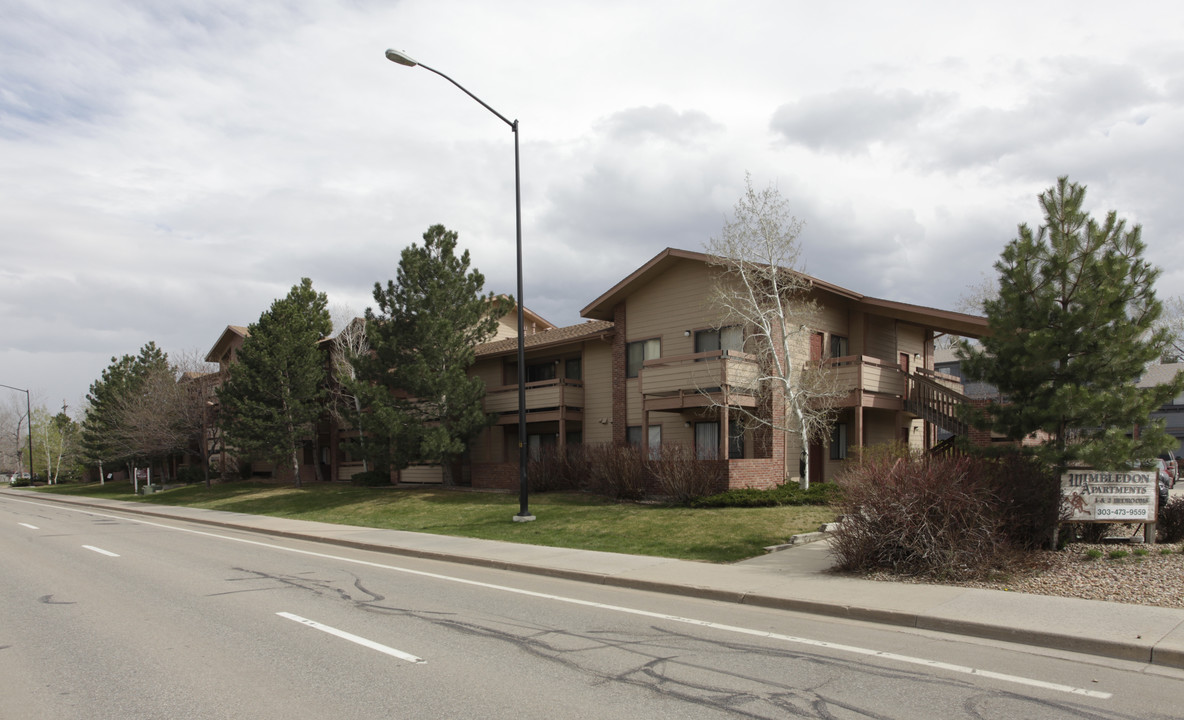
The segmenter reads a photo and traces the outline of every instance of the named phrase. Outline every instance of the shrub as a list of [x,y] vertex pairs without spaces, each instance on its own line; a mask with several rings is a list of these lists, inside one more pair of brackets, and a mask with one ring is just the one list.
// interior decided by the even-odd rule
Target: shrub
[[589,465],[588,480],[588,491],[624,500],[639,500],[645,497],[647,482],[647,469],[639,447],[632,446],[614,446],[606,444],[585,447],[585,454]]
[[865,457],[863,463],[837,479],[842,493],[839,508],[844,518],[831,543],[840,569],[861,571],[888,569],[898,573],[942,578],[983,576],[1007,567],[1015,548],[1037,547],[1050,540],[1060,506],[1059,486],[1050,472],[1026,457],[1014,456],[991,459],[966,456],[905,459],[888,452]]
[[1117,550],[1112,550],[1108,553],[1108,557],[1113,560],[1117,560],[1122,559],[1128,556],[1129,552],[1125,550],[1119,549],[1115,549]]
[[376,469],[355,473],[350,479],[351,484],[358,486],[371,487],[389,485],[391,484],[390,472],[386,470],[381,470]]
[[19,477],[14,475],[10,481],[10,487],[28,487],[32,485],[30,478],[26,477]]
[[838,504],[841,490],[838,484],[830,482],[822,483],[813,483],[808,490],[802,490],[797,483],[787,482],[769,489],[742,488],[730,490],[713,495],[692,500],[689,505],[696,508],[802,506],[828,506]]
[[529,488],[534,492],[583,490],[588,484],[588,464],[583,445],[572,444],[561,448],[553,445],[540,448],[537,456],[529,459],[527,465],[527,477]]
[[1184,540],[1184,497],[1177,497],[1172,499],[1158,510],[1157,517],[1157,541],[1164,543],[1175,543]]
[[726,461],[704,460],[697,459],[694,449],[677,443],[666,443],[660,447],[657,457],[650,460],[648,466],[658,493],[680,504],[687,504],[698,498],[708,495],[726,483]]
[[1103,555],[1102,551],[1095,548],[1091,548],[1085,552],[1084,559],[1089,561],[1096,560],[1102,557]]
[[176,474],[176,481],[180,483],[188,484],[205,483],[205,475],[202,469],[196,466],[188,465],[179,469]]

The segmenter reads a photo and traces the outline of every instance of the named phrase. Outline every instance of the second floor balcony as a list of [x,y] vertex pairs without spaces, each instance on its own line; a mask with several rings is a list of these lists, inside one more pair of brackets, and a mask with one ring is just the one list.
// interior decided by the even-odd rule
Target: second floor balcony
[[737,351],[717,350],[645,361],[639,374],[639,389],[646,398],[647,406],[667,405],[674,401],[683,407],[703,404],[709,396],[726,394],[730,404],[751,404],[758,386],[760,374],[755,356]]
[[[585,391],[583,381],[563,378],[552,379],[525,383],[526,409],[528,413],[551,412],[581,410],[584,406]],[[487,388],[485,399],[485,409],[487,413],[512,417],[519,409],[518,388],[517,384]]]

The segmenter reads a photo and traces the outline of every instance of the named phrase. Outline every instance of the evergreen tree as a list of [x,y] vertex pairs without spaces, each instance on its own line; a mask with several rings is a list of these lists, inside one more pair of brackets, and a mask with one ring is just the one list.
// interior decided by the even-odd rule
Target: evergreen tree
[[326,359],[317,344],[332,330],[325,293],[315,293],[310,279],[304,278],[283,299],[277,299],[255,324],[249,326],[249,334],[230,369],[228,379],[217,392],[222,411],[220,420],[227,444],[242,452],[262,456],[279,463],[289,462],[296,486],[300,486],[300,451],[303,440],[315,433],[315,423],[322,410],[326,376]]
[[[1147,365],[1160,358],[1169,340],[1166,330],[1154,329],[1163,309],[1152,287],[1160,272],[1145,259],[1140,225],[1128,230],[1113,210],[1099,223],[1082,209],[1087,188],[1063,178],[1039,196],[1046,222],[1034,232],[1026,223],[1019,226],[1018,237],[1008,244],[995,266],[999,281],[998,295],[983,302],[991,331],[977,348],[962,342],[959,351],[966,376],[996,385],[1005,399],[972,414],[972,423],[1018,440],[1040,430],[1051,438],[1039,450],[1046,459],[1060,466],[1080,460],[1096,467],[1120,467],[1131,459],[1153,457],[1172,443],[1160,423],[1149,422],[1149,414],[1184,388],[1184,374],[1170,385],[1141,389],[1135,384]],[[1142,429],[1137,437],[1128,437],[1135,425]]]
[[88,406],[81,430],[83,448],[87,459],[98,464],[107,463],[115,464],[129,462],[141,454],[124,442],[123,407],[140,392],[146,379],[155,373],[169,368],[168,356],[151,341],[142,347],[137,356],[125,355],[120,358],[112,357],[111,364],[91,386],[87,396]]
[[484,276],[470,265],[469,253],[455,254],[458,234],[435,224],[423,235],[424,245],[414,244],[403,250],[395,281],[375,284],[374,295],[379,311],[366,310],[366,329],[372,352],[356,358],[357,390],[370,410],[363,420],[369,432],[384,441],[366,444],[367,453],[381,468],[400,467],[417,460],[443,464],[446,481],[451,482],[450,462],[464,452],[468,443],[489,421],[483,409],[484,383],[466,372],[475,360],[474,347],[495,335],[497,319],[506,309],[493,295],[482,295]]

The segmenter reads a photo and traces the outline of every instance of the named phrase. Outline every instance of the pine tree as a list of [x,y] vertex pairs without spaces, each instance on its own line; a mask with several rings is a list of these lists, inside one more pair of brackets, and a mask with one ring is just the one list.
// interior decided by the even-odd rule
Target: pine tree
[[230,369],[228,380],[217,392],[222,409],[220,420],[227,444],[242,452],[289,463],[297,486],[301,485],[299,452],[304,440],[315,433],[315,424],[322,410],[326,376],[326,360],[317,343],[329,334],[332,328],[325,294],[315,292],[310,279],[304,277],[285,298],[277,299],[255,324],[249,326],[249,334]]
[[[973,414],[972,422],[1018,440],[1041,430],[1051,438],[1039,450],[1046,459],[1060,466],[1077,460],[1099,467],[1121,467],[1128,460],[1151,457],[1172,444],[1160,423],[1149,423],[1149,414],[1184,388],[1184,374],[1173,384],[1143,389],[1135,387],[1146,366],[1160,358],[1170,338],[1164,329],[1154,329],[1163,309],[1152,288],[1160,271],[1144,259],[1140,225],[1128,229],[1112,210],[1100,224],[1082,209],[1087,189],[1061,176],[1056,185],[1038,196],[1046,222],[1034,232],[1023,223],[995,265],[999,281],[998,295],[983,302],[990,329],[978,348],[962,342],[959,350],[966,376],[996,385],[1005,398]],[[1128,436],[1136,425],[1142,428],[1137,438]]]
[[367,451],[380,467],[401,467],[416,460],[443,464],[446,481],[451,482],[450,462],[464,452],[468,443],[489,421],[483,409],[484,383],[478,378],[468,376],[476,345],[491,338],[504,307],[491,295],[482,295],[484,276],[470,265],[469,252],[455,256],[458,234],[435,224],[424,233],[422,246],[414,244],[403,250],[395,281],[375,284],[374,295],[379,311],[366,310],[366,329],[372,352],[356,360],[359,389],[370,412],[363,418],[368,430],[384,442],[367,444]]
[[137,448],[128,446],[124,439],[126,434],[122,409],[130,399],[140,392],[146,379],[157,372],[169,370],[168,356],[151,341],[142,347],[137,356],[125,355],[120,358],[112,357],[111,364],[91,386],[87,396],[88,408],[82,426],[82,442],[87,459],[96,463],[123,463],[144,455]]

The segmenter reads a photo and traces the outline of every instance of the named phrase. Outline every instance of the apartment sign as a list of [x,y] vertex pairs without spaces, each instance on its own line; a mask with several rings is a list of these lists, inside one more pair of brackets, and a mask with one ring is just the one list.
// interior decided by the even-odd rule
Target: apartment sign
[[1063,473],[1061,477],[1063,504],[1070,514],[1064,521],[1071,522],[1127,522],[1146,523],[1156,521],[1157,489],[1156,485],[1157,477],[1155,471],[1111,471],[1087,469],[1080,469]]

